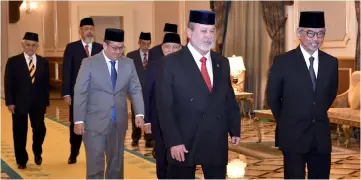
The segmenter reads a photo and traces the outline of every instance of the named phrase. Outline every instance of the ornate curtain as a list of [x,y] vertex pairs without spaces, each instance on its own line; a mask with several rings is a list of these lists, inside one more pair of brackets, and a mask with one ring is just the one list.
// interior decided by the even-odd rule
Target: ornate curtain
[[355,71],[359,71],[360,69],[360,1],[358,0],[356,0],[355,3],[356,16],[358,24],[358,30],[356,46],[355,63]]
[[[285,8],[285,2],[283,1],[263,1],[261,2],[262,8],[262,14],[264,22],[265,23],[268,34],[271,39],[272,43],[271,44],[271,49],[269,55],[268,63],[269,67],[271,67],[273,63],[274,57],[281,54],[285,52],[285,24],[287,20],[287,16],[286,18],[285,13],[284,6]],[[264,104],[266,109],[268,107],[267,102],[267,98],[265,95],[265,100]]]
[[210,6],[213,12],[214,11],[216,14],[216,33],[215,51],[221,53],[223,53],[224,42],[227,30],[228,17],[229,11],[231,5],[231,1],[212,1],[214,0],[210,1]]

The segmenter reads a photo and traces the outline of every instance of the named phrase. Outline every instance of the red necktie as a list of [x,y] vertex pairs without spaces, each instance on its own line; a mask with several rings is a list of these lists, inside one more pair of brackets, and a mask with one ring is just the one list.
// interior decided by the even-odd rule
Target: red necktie
[[201,63],[201,73],[203,77],[210,92],[212,91],[212,87],[211,82],[207,69],[206,64],[207,58],[203,57],[202,57],[200,61],[201,61],[202,65]]
[[88,47],[89,47],[86,43],[85,48],[85,50],[88,57],[89,57],[89,51]]
[[143,66],[145,69],[148,63],[147,57],[147,53],[144,53],[143,64]]

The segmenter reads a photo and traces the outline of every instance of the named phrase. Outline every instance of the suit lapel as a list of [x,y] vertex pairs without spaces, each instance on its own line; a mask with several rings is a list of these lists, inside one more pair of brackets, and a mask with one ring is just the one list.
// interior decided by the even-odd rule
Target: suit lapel
[[212,68],[213,72],[213,81],[212,94],[216,93],[220,80],[221,74],[221,68],[220,66],[221,64],[219,59],[217,59],[214,53],[214,52],[211,51]]
[[184,65],[187,73],[189,77],[189,81],[191,81],[194,87],[198,87],[195,89],[199,89],[199,91],[204,92],[202,93],[206,92],[210,93],[208,88],[201,73],[199,68],[194,59],[189,49],[187,48],[185,48],[181,51],[183,51],[184,61]]
[[23,53],[19,55],[19,56],[21,60],[22,69],[24,70],[24,75],[25,73],[28,78],[29,82],[31,82],[30,74],[27,62],[26,63],[26,59]]
[[319,50],[318,65],[318,69],[316,83],[316,92],[319,91],[323,84],[324,81],[325,83],[324,77],[325,73],[324,75],[325,60],[323,55],[324,55],[322,51]]
[[37,54],[36,57],[36,63],[35,74],[35,78],[34,83],[36,82],[40,75],[43,69],[43,65],[42,60]]
[[[91,56],[95,55],[96,53],[97,51],[98,53],[97,49],[97,45],[94,41],[92,44]],[[84,52],[86,53],[85,50],[84,48]]]
[[115,92],[121,89],[122,78],[121,75],[120,75],[123,70],[122,70],[124,66],[124,64],[120,62],[124,59],[123,58],[122,56],[120,60],[118,60],[117,65],[118,66],[117,75],[116,85],[114,91]]
[[[83,49],[81,51],[83,55],[83,57],[88,57],[86,51],[85,52],[85,47],[83,45],[81,40],[79,40],[78,43],[80,49]],[[92,50],[94,48],[92,45]],[[92,52],[93,54],[93,51]]]
[[[297,50],[296,48],[297,58],[297,63],[295,64],[296,68],[299,67],[300,71],[300,77],[305,77],[306,80],[308,84],[309,85],[313,86],[312,82],[311,75],[310,77],[309,69],[306,64],[305,59],[300,48],[300,46],[298,46]],[[317,83],[316,86],[317,88]]]
[[108,65],[105,63],[107,63],[103,54],[103,52],[102,52],[98,54],[99,58],[98,65],[100,73],[101,74],[102,74],[105,80],[108,87],[109,88],[112,90],[113,90],[112,85],[111,78],[109,72]]

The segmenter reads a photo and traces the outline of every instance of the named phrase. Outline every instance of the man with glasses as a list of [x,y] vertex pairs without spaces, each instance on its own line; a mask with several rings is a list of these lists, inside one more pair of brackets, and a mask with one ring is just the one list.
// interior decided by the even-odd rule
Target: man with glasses
[[36,51],[39,45],[38,33],[26,32],[22,41],[23,53],[9,58],[6,64],[5,71],[4,85],[5,87],[5,103],[12,115],[13,127],[13,137],[16,162],[19,169],[25,169],[28,159],[28,155],[26,148],[28,125],[28,116],[29,116],[33,134],[33,143],[32,148],[34,155],[34,160],[37,165],[42,165],[42,146],[46,133],[46,129],[44,121],[44,115],[46,111],[46,107],[49,106],[49,95],[50,91],[49,78],[49,64],[48,60],[36,54]]
[[[124,144],[125,136],[128,125],[127,94],[129,95],[132,103],[135,115],[135,123],[138,128],[144,126],[144,105],[141,85],[132,59],[122,56],[124,49],[124,31],[119,29],[107,28],[105,32],[103,47],[103,51],[93,56],[83,60],[79,71],[74,90],[74,132],[79,135],[83,135],[83,139],[86,152],[86,179],[124,179],[124,173],[123,162],[124,158]],[[105,169],[105,155],[106,157],[106,172]]]
[[332,147],[327,112],[331,106],[336,96],[338,87],[338,59],[320,50],[319,49],[323,43],[326,30],[325,27],[324,12],[319,12],[309,11],[300,13],[299,27],[296,31],[301,44],[298,47],[282,55],[276,57],[270,71],[269,75],[267,91],[268,103],[276,120],[277,125],[275,138],[276,144],[282,152],[284,157],[284,179],[305,179],[305,168],[307,163],[308,173],[308,179],[329,179],[331,160],[331,151]]
[[68,164],[75,164],[78,156],[81,145],[82,140],[82,136],[74,134],[73,128],[74,130],[73,111],[73,100],[74,91],[73,91],[78,72],[81,65],[83,59],[98,53],[102,50],[102,45],[98,43],[94,42],[95,29],[93,19],[91,18],[83,18],[80,22],[79,32],[81,39],[77,41],[69,43],[66,47],[63,58],[62,87],[62,96],[64,100],[69,106],[70,135],[70,155],[68,159]]
[[[146,76],[145,72],[148,66],[149,58],[149,50],[151,43],[151,33],[147,32],[148,33],[142,32],[141,31],[139,38],[138,45],[139,43],[139,49],[133,51],[128,53],[126,57],[133,59],[141,85],[142,85],[142,89],[144,89],[144,83]],[[131,145],[134,146],[138,146],[140,138],[141,138],[141,129],[136,127],[135,124],[135,117],[133,109],[132,110],[132,141]],[[152,147],[152,136],[149,134],[144,133],[144,137],[146,141],[145,144],[146,147]]]
[[[156,61],[163,57],[164,55],[161,46],[163,45],[161,44],[155,46],[151,49],[150,49],[149,53],[152,61]],[[163,31],[164,33],[163,39],[165,35],[165,34],[170,33],[178,33],[178,26],[177,24],[165,23]]]
[[[166,150],[163,139],[161,131],[159,126],[157,108],[156,110],[155,85],[156,75],[159,70],[159,65],[157,65],[158,61],[153,61],[155,62],[151,63],[147,72],[147,76],[145,88],[143,90],[144,95],[145,111],[146,112],[145,117],[145,122],[144,129],[146,133],[151,133],[155,141],[155,146],[153,150],[155,154],[156,158],[156,167],[157,175],[158,179],[165,179],[168,165],[166,157]],[[179,34],[171,33],[167,33],[164,37],[163,42],[161,46],[162,50],[162,53],[166,56],[170,54],[178,51],[182,48]]]

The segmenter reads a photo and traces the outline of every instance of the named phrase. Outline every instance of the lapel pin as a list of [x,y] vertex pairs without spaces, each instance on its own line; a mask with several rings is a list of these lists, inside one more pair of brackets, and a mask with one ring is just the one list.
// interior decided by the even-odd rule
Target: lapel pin
[[219,64],[217,64],[218,69],[219,68]]

